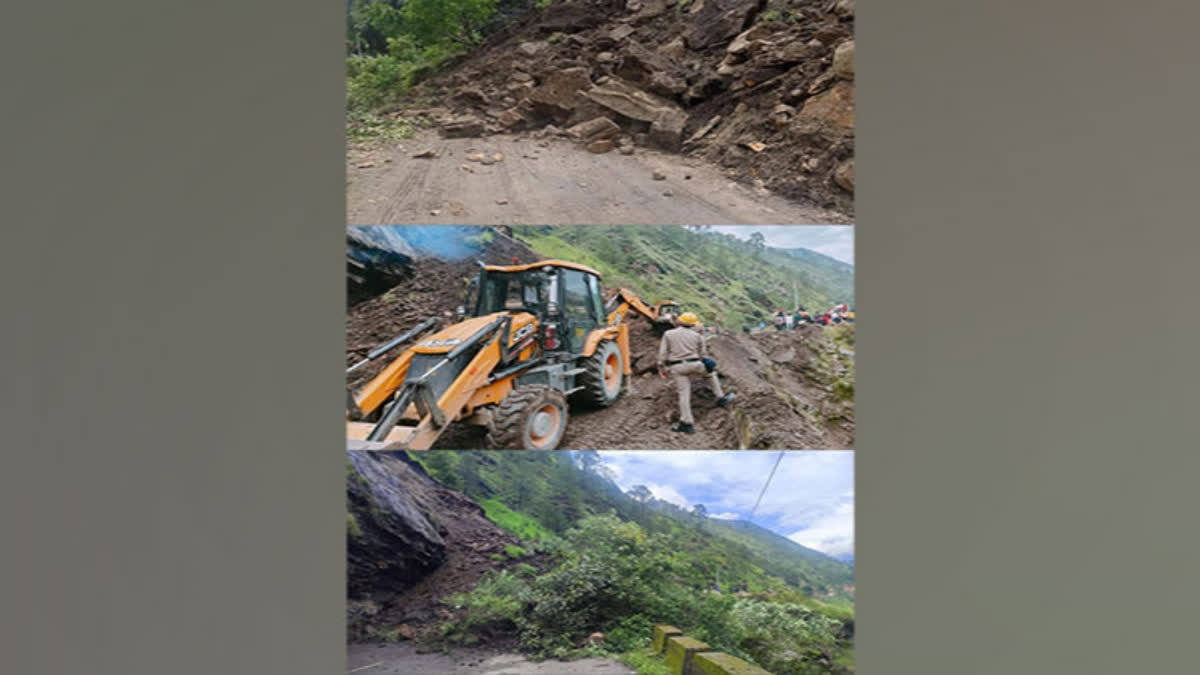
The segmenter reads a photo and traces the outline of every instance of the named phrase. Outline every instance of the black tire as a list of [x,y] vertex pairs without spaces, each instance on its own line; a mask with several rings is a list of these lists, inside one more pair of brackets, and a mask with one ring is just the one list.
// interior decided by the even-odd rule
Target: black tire
[[[514,389],[494,408],[486,439],[489,447],[501,449],[554,450],[564,435],[567,422],[567,404],[563,393],[543,385],[526,385]],[[548,428],[540,430],[536,428],[540,424],[550,424]],[[538,413],[545,413],[540,419]]]
[[[579,364],[586,370],[578,376],[576,384],[583,387],[576,395],[579,401],[597,407],[609,407],[620,397],[624,366],[623,356],[618,346],[613,341],[605,340],[599,343],[595,352]],[[611,371],[606,379],[606,366],[615,370],[615,375]]]

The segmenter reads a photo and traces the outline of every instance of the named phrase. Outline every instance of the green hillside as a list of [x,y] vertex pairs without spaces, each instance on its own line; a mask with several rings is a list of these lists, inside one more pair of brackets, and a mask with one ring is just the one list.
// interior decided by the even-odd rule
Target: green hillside
[[658,666],[639,655],[653,623],[670,623],[718,648],[756,662],[778,675],[852,672],[853,571],[844,564],[750,523],[703,518],[656,499],[637,500],[621,491],[606,475],[594,452],[441,452],[408,454],[441,483],[462,491],[484,507],[488,517],[523,540],[513,557],[531,563],[516,571],[497,571],[471,591],[450,600],[459,617],[443,626],[450,640],[470,642],[482,636],[519,635],[524,649],[546,655],[571,656],[586,635],[599,630],[606,634],[605,653],[620,655],[642,672],[655,673]]
[[601,272],[605,288],[628,287],[649,303],[672,300],[699,314],[705,323],[720,323],[730,329],[757,323],[759,318],[778,309],[793,310],[793,288],[800,304],[811,310],[823,310],[838,302],[854,303],[854,267],[808,249],[775,249],[702,228],[608,226],[568,227],[514,226],[514,235],[542,255],[585,263]]

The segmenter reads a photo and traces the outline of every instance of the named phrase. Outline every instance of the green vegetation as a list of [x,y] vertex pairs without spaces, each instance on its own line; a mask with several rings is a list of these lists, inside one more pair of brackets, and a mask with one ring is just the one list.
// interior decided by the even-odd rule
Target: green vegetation
[[487,34],[501,25],[503,18],[548,3],[542,0],[350,0],[347,6],[346,25],[348,130],[354,138],[374,137],[368,133],[373,124],[367,122],[382,108],[395,102],[415,84],[426,77],[442,64],[479,43]]
[[347,535],[354,538],[362,538],[362,531],[358,522],[353,513],[347,511],[346,515],[347,519]]
[[601,271],[605,288],[628,287],[649,303],[674,300],[687,311],[695,311],[707,324],[718,323],[733,331],[759,322],[777,309],[793,310],[793,288],[800,304],[812,311],[822,311],[837,302],[854,303],[853,266],[805,249],[775,249],[766,247],[761,237],[747,241],[703,228],[595,226],[584,228],[557,228],[541,226],[514,226],[514,234],[541,255],[580,262]]
[[[755,662],[780,675],[809,673],[819,660],[836,658],[844,622],[805,604],[802,593],[778,583],[770,598],[741,597],[713,592],[707,575],[693,564],[693,555],[680,551],[685,539],[678,534],[647,533],[640,525],[608,515],[586,517],[565,534],[566,545],[553,568],[538,577],[523,578],[504,570],[492,573],[471,592],[456,595],[448,602],[459,614],[444,627],[444,635],[458,642],[472,642],[482,635],[516,632],[524,649],[541,656],[564,658],[581,655],[580,642],[593,631],[603,631],[604,643],[587,647],[582,653],[620,654],[636,660],[639,650],[645,650],[652,624],[668,621],[718,649]],[[647,672],[653,672],[658,664],[646,657]]]
[[491,499],[481,501],[480,505],[484,508],[486,517],[507,531],[526,541],[533,541],[546,539],[552,535],[535,520],[521,513],[513,511],[499,501]]
[[[456,617],[442,626],[444,637],[452,643],[473,644],[493,636],[519,637],[523,650],[545,657],[568,658],[590,654],[618,658],[646,675],[665,673],[663,661],[647,655],[651,625],[668,622],[716,648],[757,663],[779,675],[853,672],[852,646],[847,637],[853,626],[852,571],[841,563],[749,523],[701,518],[641,491],[622,494],[593,452],[530,453],[456,452],[450,460],[424,464],[437,481],[454,481],[483,506],[488,518],[529,543],[493,556],[499,564],[475,589],[448,599]],[[510,560],[525,557],[527,547],[538,551],[536,566],[524,563],[502,570]],[[581,646],[595,630],[605,634],[602,644]],[[846,667],[817,669],[818,661],[850,664]],[[409,453],[422,460],[431,453]]]

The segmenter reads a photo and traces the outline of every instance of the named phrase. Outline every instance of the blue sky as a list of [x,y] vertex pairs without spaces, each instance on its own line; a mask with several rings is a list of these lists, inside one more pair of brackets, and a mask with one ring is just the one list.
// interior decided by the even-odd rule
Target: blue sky
[[762,233],[768,246],[779,248],[806,248],[850,264],[854,264],[854,225],[827,226],[811,225],[775,225],[773,226],[715,226],[714,230],[722,233],[731,234],[741,239],[748,239],[751,233],[757,231]]
[[[637,484],[646,485],[657,498],[688,508],[702,503],[711,517],[746,520],[779,453],[756,451],[645,451],[604,451],[599,453],[624,491]],[[807,547],[835,556],[852,553],[854,545],[854,500],[853,451],[787,451],[784,455],[752,522]]]

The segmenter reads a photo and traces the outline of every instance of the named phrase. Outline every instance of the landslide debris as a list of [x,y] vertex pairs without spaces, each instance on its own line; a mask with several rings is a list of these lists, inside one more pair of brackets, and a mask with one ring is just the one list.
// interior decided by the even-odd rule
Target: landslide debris
[[854,184],[854,0],[571,0],[530,12],[494,33],[475,51],[415,87],[402,114],[432,116],[446,137],[475,137],[499,133],[539,132],[572,137],[593,153],[618,149],[627,154],[636,146],[654,147],[706,159],[742,181],[827,208],[852,213]]
[[347,451],[347,628],[350,641],[374,639],[421,639],[429,636],[439,623],[454,616],[441,602],[442,598],[473,588],[487,571],[503,565],[490,556],[502,557],[505,547],[518,545],[518,540],[487,519],[482,508],[468,497],[433,480],[420,465],[401,453]]

